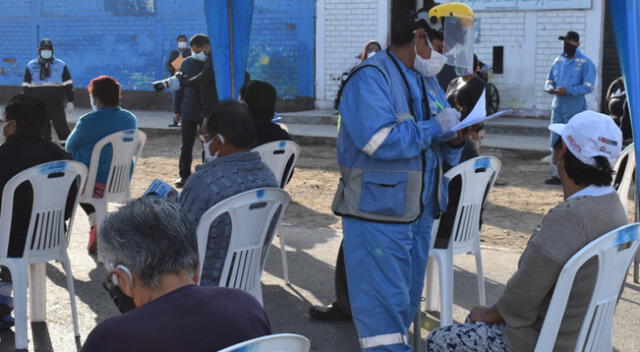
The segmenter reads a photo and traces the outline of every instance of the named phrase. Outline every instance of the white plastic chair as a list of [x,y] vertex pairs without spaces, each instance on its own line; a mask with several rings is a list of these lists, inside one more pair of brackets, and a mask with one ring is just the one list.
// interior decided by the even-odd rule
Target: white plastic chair
[[617,191],[626,212],[628,209],[628,196],[632,180],[635,173],[636,163],[634,148],[634,144],[632,143],[623,150],[616,161],[614,168],[615,173],[614,176],[614,181],[618,178],[617,175],[623,162],[626,161],[625,167],[621,176],[619,184],[617,186]]
[[[230,241],[218,286],[240,289],[251,294],[262,304],[261,274],[266,261],[268,250],[278,226],[290,200],[289,195],[283,190],[279,188],[262,188],[241,193],[225,200],[212,207],[202,215],[197,229],[199,260],[199,271],[201,274],[204,263],[211,224],[220,216],[226,213],[230,216],[231,228]],[[275,221],[273,232],[269,233],[270,225]]]
[[[281,140],[268,143],[255,147],[252,151],[258,152],[263,162],[271,169],[279,183],[281,188],[284,188],[292,174],[300,153],[300,149],[299,145],[292,141]],[[290,284],[289,277],[285,246],[285,236],[279,233],[283,272],[283,276],[286,284]],[[286,167],[291,159],[289,168]]]
[[433,264],[437,264],[440,290],[440,325],[444,326],[452,324],[453,298],[453,255],[468,253],[475,255],[479,295],[479,301],[481,305],[486,305],[486,298],[479,237],[480,215],[488,195],[491,190],[501,168],[501,163],[497,158],[490,156],[480,156],[462,163],[448,171],[444,176],[452,181],[455,177],[461,177],[461,193],[449,242],[446,249],[433,248],[437,231],[435,224],[432,236],[432,241],[426,279],[426,302],[427,310],[435,310],[436,277],[434,271]]
[[614,314],[622,285],[625,280],[631,260],[640,243],[638,236],[640,232],[640,223],[634,223],[612,231],[594,240],[575,254],[564,266],[557,280],[547,313],[536,345],[535,352],[545,352],[553,350],[574,280],[577,272],[587,261],[594,257],[598,258],[598,266],[597,277],[592,297],[578,336],[574,351],[612,351],[612,323]]
[[[130,129],[117,132],[105,137],[96,143],[92,152],[87,181],[81,198],[80,203],[87,203],[93,205],[96,211],[96,228],[99,229],[107,213],[107,208],[109,202],[124,203],[130,200],[130,186],[133,169],[137,163],[141,154],[147,139],[145,133],[136,129]],[[102,198],[94,198],[93,195],[99,165],[100,155],[103,148],[111,143],[113,152],[107,180],[105,186],[104,194]]]
[[275,334],[273,335],[269,335],[242,342],[218,351],[219,352],[310,352],[310,342],[306,337],[296,334]]
[[[12,275],[14,294],[15,320],[15,349],[24,349],[28,348],[27,316],[27,298],[28,276],[31,282],[31,299],[32,321],[45,321],[46,304],[45,263],[52,260],[60,261],[66,274],[67,286],[69,292],[74,332],[76,337],[80,335],[77,317],[74,282],[67,250],[80,191],[86,179],[87,169],[82,163],[64,160],[41,164],[20,172],[8,181],[2,193],[2,206],[0,213],[0,264],[8,268]],[[8,257],[15,188],[24,183],[30,183],[33,190],[33,205],[22,257]],[[68,195],[74,183],[79,189],[74,201],[70,220],[65,224],[65,213]]]

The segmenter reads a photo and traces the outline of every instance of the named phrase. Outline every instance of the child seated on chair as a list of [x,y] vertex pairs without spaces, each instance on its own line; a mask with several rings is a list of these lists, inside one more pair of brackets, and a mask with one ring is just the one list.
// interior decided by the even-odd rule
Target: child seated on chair
[[[553,151],[553,162],[558,168],[565,200],[548,213],[534,232],[520,259],[517,271],[510,279],[496,304],[490,307],[477,307],[472,309],[465,324],[441,327],[431,332],[426,341],[427,351],[534,351],[557,279],[566,262],[577,252],[596,238],[627,223],[627,216],[617,194],[611,185],[612,177],[612,166],[620,153],[622,144],[622,133],[608,116],[591,111],[585,111],[574,116],[568,124],[553,124],[548,128],[561,136]],[[596,279],[597,261],[591,260],[581,268],[576,276],[557,337],[554,350],[570,351],[575,344],[592,295]]]
[[[134,114],[120,107],[120,85],[115,78],[103,75],[95,78],[89,82],[88,90],[93,111],[81,117],[66,142],[66,148],[72,155],[74,160],[84,163],[89,168],[91,157],[95,144],[103,138],[114,133],[124,130],[137,128],[137,120]],[[112,146],[107,144],[101,152],[100,157],[100,165],[96,177],[95,187],[92,191],[94,198],[103,198],[104,188],[107,181],[112,153]],[[91,204],[81,203],[80,205],[89,217],[90,229],[89,242],[87,248],[90,253],[96,253],[96,228],[95,209]]]
[[[203,122],[200,133],[205,155],[205,164],[196,168],[196,172],[187,181],[179,198],[180,204],[197,222],[207,210],[221,201],[240,193],[254,189],[268,187],[280,187],[269,167],[261,161],[259,153],[249,151],[255,143],[255,128],[249,112],[242,104],[231,101],[223,101],[217,107]],[[217,285],[228,248],[231,226],[229,216],[226,214],[213,221],[211,228],[201,278],[201,283]]]
[[[20,172],[42,163],[60,160],[67,160],[71,158],[69,154],[56,144],[41,137],[41,132],[48,120],[44,104],[39,99],[21,94],[10,99],[5,108],[0,127],[0,215],[8,216],[2,213],[2,194],[5,186],[9,180]],[[33,190],[30,184],[24,183],[16,188],[12,213],[10,234],[2,234],[9,237],[8,252],[0,255],[11,257],[22,257],[24,249],[26,237],[30,220],[33,197]],[[11,274],[8,269],[2,267],[2,283],[0,283],[0,331],[8,328],[13,325],[13,318],[9,315],[12,309],[11,290]],[[66,220],[70,217],[77,190],[73,188],[68,197]]]
[[277,97],[277,93],[274,87],[270,84],[266,82],[257,80],[252,80],[242,87],[240,91],[241,102],[247,105],[254,123],[256,137],[255,146],[275,141],[286,140],[291,140],[291,138],[286,130],[282,128],[284,125],[274,122]]

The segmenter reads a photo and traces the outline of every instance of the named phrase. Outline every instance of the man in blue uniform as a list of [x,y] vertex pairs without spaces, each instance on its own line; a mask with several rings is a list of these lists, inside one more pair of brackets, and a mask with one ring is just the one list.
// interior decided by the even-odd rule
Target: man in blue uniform
[[339,111],[342,116],[337,148],[337,156],[341,177],[332,208],[335,213],[343,217],[344,253],[351,306],[362,349],[368,351],[411,351],[406,333],[417,310],[423,283],[433,221],[443,209],[446,202],[446,188],[442,183],[441,162],[456,164],[460,153],[459,144],[466,138],[451,132],[461,115],[453,109],[445,109],[432,116],[424,77],[429,66],[422,61],[431,57],[418,57],[417,53],[432,54],[427,44],[425,27],[411,19],[402,19],[397,22],[391,33],[391,47],[367,60],[354,70],[344,89]]
[[[22,86],[25,94],[38,98],[44,102],[48,118],[43,130],[43,136],[51,141],[51,123],[53,123],[58,139],[64,143],[70,132],[67,123],[65,109],[68,114],[74,110],[74,102],[73,82],[69,71],[65,63],[53,55],[53,45],[50,39],[42,39],[39,44],[38,57],[30,61],[25,70]],[[65,99],[67,103],[65,107]]]
[[[592,61],[579,50],[580,40],[579,34],[573,31],[568,31],[565,35],[558,38],[564,42],[563,54],[556,58],[547,76],[545,91],[554,96],[552,103],[551,123],[559,123],[566,124],[574,115],[587,109],[585,95],[593,92],[596,76],[596,68]],[[561,183],[556,170],[552,165],[552,175],[544,183],[560,185]],[[551,132],[551,148],[553,148],[559,137],[558,135]]]

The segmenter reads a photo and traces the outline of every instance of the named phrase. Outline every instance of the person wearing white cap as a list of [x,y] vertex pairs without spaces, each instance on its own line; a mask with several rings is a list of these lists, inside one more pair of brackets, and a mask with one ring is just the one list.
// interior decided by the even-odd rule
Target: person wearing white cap
[[[562,183],[565,200],[548,213],[534,232],[519,261],[518,268],[498,300],[492,307],[477,307],[471,310],[466,323],[438,328],[431,332],[426,342],[428,351],[513,351],[533,351],[539,336],[540,328],[545,318],[553,290],[560,272],[568,260],[577,252],[596,238],[627,223],[627,217],[619,197],[611,185],[613,171],[612,166],[621,152],[622,133],[610,117],[590,110],[575,115],[567,124],[551,124],[548,129],[560,136],[554,147],[553,160]],[[573,349],[597,279],[597,262],[591,260],[581,268],[575,279],[553,351],[568,351]]]

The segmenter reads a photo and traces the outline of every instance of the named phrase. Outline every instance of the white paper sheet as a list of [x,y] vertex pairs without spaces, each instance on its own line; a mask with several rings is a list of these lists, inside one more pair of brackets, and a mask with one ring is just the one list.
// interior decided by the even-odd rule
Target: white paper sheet
[[451,131],[457,131],[484,121],[503,115],[510,112],[510,110],[506,110],[498,112],[488,116],[486,114],[486,89],[485,89],[478,100],[472,111],[468,114],[466,118],[455,126]]

